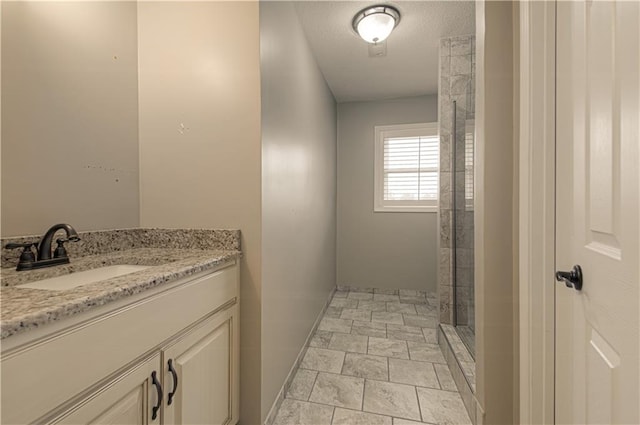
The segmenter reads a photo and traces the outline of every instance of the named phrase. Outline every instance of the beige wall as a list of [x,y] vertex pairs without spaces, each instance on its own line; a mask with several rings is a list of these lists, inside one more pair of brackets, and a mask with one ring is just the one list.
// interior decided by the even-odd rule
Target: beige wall
[[140,165],[141,226],[238,228],[242,230],[241,291],[241,424],[260,423],[261,362],[260,358],[261,272],[261,184],[259,37],[258,6],[257,2],[139,2],[138,7],[139,52]]
[[260,8],[262,105],[262,250],[263,254],[262,271],[262,410],[264,419],[326,301],[336,281],[336,106],[335,101],[313,57],[291,2],[264,2]]
[[2,236],[41,234],[57,222],[68,222],[78,230],[136,227],[139,223],[137,116],[137,73],[136,2],[2,2],[2,152]]
[[517,411],[514,405],[518,403],[514,387],[515,353],[514,335],[518,326],[514,308],[518,296],[514,292],[514,253],[516,237],[513,226],[514,214],[514,191],[518,183],[514,179],[514,147],[516,143],[513,121],[514,112],[513,39],[512,4],[508,2],[492,1],[477,3],[477,74],[478,82],[476,110],[477,169],[476,174],[477,190],[475,227],[476,231],[475,248],[476,278],[476,369],[477,377],[476,396],[481,407],[485,412],[484,423],[497,424],[516,424],[514,415]]
[[[1,203],[2,195],[2,118],[2,104],[1,97],[2,89],[0,83],[0,236],[3,236],[2,229],[2,207],[1,209],[2,201]],[[2,54],[1,56],[2,47],[1,49],[2,43],[2,3],[0,3],[0,82],[2,79]],[[0,394],[1,396],[1,389]]]
[[[513,290],[513,320],[518,322],[519,314],[519,278],[520,270],[519,266],[520,254],[518,249],[520,242],[519,235],[519,205],[520,169],[519,165],[520,147],[519,141],[520,125],[519,121],[520,115],[520,98],[519,94],[520,80],[520,38],[519,3],[513,3],[512,7],[513,59],[513,113],[512,117],[513,123],[513,178],[512,185],[513,191],[512,218],[513,276],[512,280]],[[519,335],[520,337],[519,326],[514,323],[513,330],[513,395],[514,399],[513,406],[513,424],[518,423],[520,419],[520,378],[519,374],[520,366]]]
[[374,169],[374,126],[437,121],[437,97],[433,95],[382,101],[342,103],[338,105],[338,133],[337,268],[337,284],[341,285],[395,289],[418,289],[436,292],[437,288],[437,242],[438,234],[436,213],[373,213]]

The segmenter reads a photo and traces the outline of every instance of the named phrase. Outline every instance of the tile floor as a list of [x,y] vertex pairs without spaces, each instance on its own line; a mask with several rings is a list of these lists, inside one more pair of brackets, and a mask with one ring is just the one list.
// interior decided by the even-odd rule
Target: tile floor
[[274,425],[394,425],[437,424],[467,424],[471,423],[436,339],[437,311],[435,294],[421,294],[415,291],[372,290],[367,292],[343,291],[336,292],[315,334],[276,416]]

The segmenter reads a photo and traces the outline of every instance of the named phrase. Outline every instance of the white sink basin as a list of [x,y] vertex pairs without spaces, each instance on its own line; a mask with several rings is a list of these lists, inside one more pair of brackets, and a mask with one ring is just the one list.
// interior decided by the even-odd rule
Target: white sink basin
[[19,287],[25,288],[51,290],[67,290],[75,288],[79,286],[117,277],[147,269],[152,266],[128,265],[113,265],[65,275],[19,285]]

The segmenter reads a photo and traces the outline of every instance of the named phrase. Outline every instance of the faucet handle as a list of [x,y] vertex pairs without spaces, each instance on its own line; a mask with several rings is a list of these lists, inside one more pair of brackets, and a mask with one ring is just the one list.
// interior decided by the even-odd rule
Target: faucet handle
[[56,240],[57,246],[54,251],[53,258],[63,258],[68,257],[68,255],[66,249],[63,244],[67,242],[71,241],[75,242],[80,240],[80,238],[76,236],[64,239],[66,238],[60,238]]
[[24,248],[20,256],[19,261],[19,265],[22,265],[35,262],[36,258],[31,248],[33,246],[37,246],[37,243],[33,242],[27,242],[25,243],[9,243],[5,245],[5,249],[11,249]]
[[32,246],[37,245],[37,242],[27,242],[23,243],[7,243],[5,246],[6,249],[28,248]]
[[76,242],[82,240],[77,236],[72,236],[68,238],[58,238],[56,241],[56,242],[59,246],[62,244],[69,242]]

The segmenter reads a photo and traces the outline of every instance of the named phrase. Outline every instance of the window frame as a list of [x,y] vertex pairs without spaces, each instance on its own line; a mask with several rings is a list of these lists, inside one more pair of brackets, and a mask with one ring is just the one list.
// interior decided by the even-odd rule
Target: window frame
[[[437,213],[439,205],[439,181],[440,177],[439,166],[439,159],[436,169],[438,193],[435,201],[384,201],[384,139],[392,137],[418,137],[423,136],[439,138],[438,122],[432,122],[430,123],[421,123],[392,125],[374,126],[374,212],[418,212]],[[438,158],[440,158],[440,145],[438,142]]]

